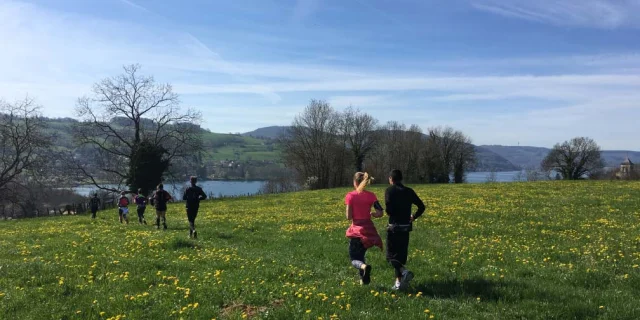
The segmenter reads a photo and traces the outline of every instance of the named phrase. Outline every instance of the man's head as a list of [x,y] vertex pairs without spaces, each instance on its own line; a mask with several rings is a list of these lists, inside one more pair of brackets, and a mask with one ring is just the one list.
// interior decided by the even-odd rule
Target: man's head
[[390,184],[394,184],[401,183],[403,179],[403,176],[401,171],[397,169],[395,169],[391,171],[389,175],[389,182]]
[[142,194],[142,190],[140,187],[138,190],[138,194]]
[[190,182],[192,185],[196,185],[197,181],[197,177],[195,176],[191,176],[190,178]]
[[159,190],[163,190],[163,185],[161,182],[159,185],[158,183],[157,189]]
[[98,196],[98,195],[96,192],[94,195],[94,198],[97,198]]
[[125,196],[126,194],[125,190],[124,192],[123,190],[121,193],[122,196]]

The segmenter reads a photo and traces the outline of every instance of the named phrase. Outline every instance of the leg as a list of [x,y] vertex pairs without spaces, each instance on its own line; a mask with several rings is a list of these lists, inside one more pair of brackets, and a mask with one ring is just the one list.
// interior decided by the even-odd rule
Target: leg
[[162,211],[156,210],[156,225],[157,229],[160,229],[160,218],[161,212]]
[[145,224],[147,224],[145,219],[144,214],[146,210],[146,207],[142,207],[142,209],[141,207],[142,211],[141,215],[143,224],[147,225]]
[[120,207],[118,211],[119,213],[119,222],[122,223],[123,223],[123,212],[121,208]]
[[356,238],[351,238],[349,245],[349,252],[351,263],[354,268],[358,269],[361,279],[361,284],[370,284],[371,266],[367,265],[365,261],[366,248],[363,245],[360,239]]
[[405,243],[408,243],[408,232],[392,232],[388,231],[387,234],[386,258],[389,264],[394,268],[396,280],[395,284],[394,289],[399,289],[401,284],[401,280],[405,271],[404,265],[406,262],[406,253],[407,249]]
[[196,209],[190,208],[192,209],[187,209],[187,216],[189,224],[190,230],[190,236],[192,236],[195,238],[197,238],[197,233],[195,227],[195,221],[198,212],[196,207]]
[[409,238],[409,232],[387,232],[387,261],[395,268],[396,284],[394,288],[398,289],[402,286],[408,285],[406,284],[413,279],[413,273],[405,269],[405,265],[407,261]]
[[162,211],[160,215],[160,216],[162,220],[163,226],[165,230],[167,229],[166,218],[166,211]]

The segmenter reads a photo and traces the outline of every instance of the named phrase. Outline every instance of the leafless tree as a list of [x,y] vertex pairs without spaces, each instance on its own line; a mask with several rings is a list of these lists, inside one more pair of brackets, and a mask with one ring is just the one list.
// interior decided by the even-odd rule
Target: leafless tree
[[408,128],[405,125],[395,121],[391,121],[376,130],[376,145],[370,156],[368,161],[375,176],[385,179],[391,169],[398,169],[404,172],[405,181],[412,182],[419,180],[419,163],[423,145],[423,135],[421,130],[417,125],[413,125]]
[[342,133],[346,138],[348,144],[348,148],[352,154],[353,160],[354,170],[360,172],[364,170],[364,164],[365,160],[370,154],[374,148],[376,143],[376,135],[375,131],[377,126],[378,121],[370,115],[352,107],[348,107],[342,114],[342,124],[341,129]]
[[460,183],[464,182],[466,173],[475,166],[477,160],[475,147],[472,143],[471,139],[460,131],[456,131],[454,135],[455,146],[453,153],[453,169],[454,183]]
[[[93,155],[91,163],[73,163],[74,168],[90,183],[101,189],[113,191],[121,190],[129,174],[129,167],[135,150],[143,141],[162,148],[166,160],[171,161],[175,159],[191,156],[201,149],[200,130],[198,124],[201,118],[200,113],[190,109],[181,111],[178,95],[174,93],[171,85],[156,83],[153,77],[140,75],[140,65],[124,66],[124,73],[115,77],[107,78],[94,85],[91,95],[80,98],[77,104],[77,114],[81,121],[74,131],[74,135],[80,146],[89,148]],[[107,186],[116,184],[117,188]]]
[[47,150],[51,145],[52,137],[46,133],[46,124],[41,117],[38,106],[36,106],[33,99],[27,97],[23,100],[12,104],[0,101],[0,195],[7,195],[18,186],[22,185],[19,181],[19,177],[30,172],[37,172],[49,159],[44,159],[42,152]]
[[601,151],[599,146],[593,139],[585,137],[576,137],[571,140],[556,144],[542,162],[541,167],[545,170],[555,170],[566,180],[574,180],[581,179],[604,167],[604,161],[601,156]]
[[340,146],[338,138],[340,122],[336,112],[327,102],[320,100],[311,100],[308,106],[294,120],[291,126],[280,139],[283,150],[283,159],[288,167],[292,168],[297,172],[302,184],[306,181],[313,181],[312,189],[334,187],[333,175],[335,171],[336,151]]
[[471,143],[471,139],[461,132],[457,131],[450,127],[440,128],[429,128],[429,133],[425,143],[423,163],[425,175],[428,181],[432,183],[446,183],[450,182],[450,174],[453,173],[454,177],[454,182],[459,183],[464,182],[464,175],[475,163],[476,159],[475,152],[475,148]]

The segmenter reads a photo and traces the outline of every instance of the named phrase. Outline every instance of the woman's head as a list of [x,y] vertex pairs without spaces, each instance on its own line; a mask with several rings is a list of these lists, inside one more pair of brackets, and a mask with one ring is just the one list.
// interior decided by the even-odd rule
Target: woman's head
[[354,175],[354,187],[358,192],[362,192],[366,187],[366,186],[370,184],[372,179],[367,172],[356,172]]

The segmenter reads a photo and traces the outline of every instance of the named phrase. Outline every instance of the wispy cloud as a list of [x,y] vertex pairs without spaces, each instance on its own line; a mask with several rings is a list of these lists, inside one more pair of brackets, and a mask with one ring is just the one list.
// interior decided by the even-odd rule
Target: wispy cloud
[[139,10],[150,13],[150,10],[129,0],[116,0],[124,4]]
[[302,23],[314,13],[318,8],[321,0],[296,0],[295,6],[293,10],[292,20],[297,23]]
[[637,18],[640,13],[640,2],[633,0],[516,0],[486,0],[482,1],[472,0],[471,3],[476,9],[507,17],[557,25],[601,28],[636,27],[640,26],[640,22]]

